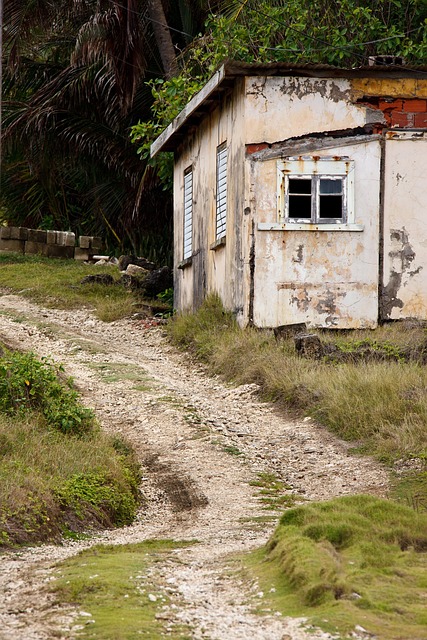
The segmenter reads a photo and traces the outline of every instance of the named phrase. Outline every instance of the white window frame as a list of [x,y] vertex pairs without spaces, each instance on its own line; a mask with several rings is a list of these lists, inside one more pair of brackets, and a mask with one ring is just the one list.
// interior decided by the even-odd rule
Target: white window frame
[[192,257],[193,249],[193,167],[189,166],[184,172],[183,214],[183,259],[187,260]]
[[227,164],[228,154],[227,143],[225,142],[217,147],[216,164],[216,222],[215,239],[220,240],[226,236],[227,210]]
[[[354,161],[346,156],[302,156],[298,157],[287,157],[277,162],[277,223],[259,223],[258,230],[300,230],[323,231],[339,231],[343,230],[362,231],[364,226],[355,223],[354,177],[355,167]],[[311,218],[300,218],[289,216],[289,179],[311,179]],[[333,218],[320,217],[320,184],[323,179],[338,179],[342,181],[342,216]]]

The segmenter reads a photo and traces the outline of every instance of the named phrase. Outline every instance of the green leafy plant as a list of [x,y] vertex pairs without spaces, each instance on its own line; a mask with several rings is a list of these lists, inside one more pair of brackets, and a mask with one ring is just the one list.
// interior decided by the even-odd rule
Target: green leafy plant
[[9,352],[0,359],[0,411],[14,414],[32,411],[40,411],[50,426],[65,433],[83,434],[92,428],[94,419],[93,412],[80,404],[78,400],[78,393],[72,389],[72,381],[61,382],[57,375],[62,372],[62,368],[56,366],[46,358],[39,360],[31,353]]

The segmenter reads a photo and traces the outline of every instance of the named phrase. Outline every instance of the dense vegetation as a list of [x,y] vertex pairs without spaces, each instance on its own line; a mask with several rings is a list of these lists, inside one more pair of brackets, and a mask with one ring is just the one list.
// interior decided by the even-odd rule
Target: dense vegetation
[[59,539],[63,536],[72,536],[92,528],[128,525],[133,520],[139,501],[138,487],[139,471],[131,449],[122,439],[106,437],[95,423],[93,412],[82,406],[70,380],[64,380],[60,369],[46,359],[39,360],[32,354],[13,351],[0,346],[0,545],[11,545]]
[[147,154],[151,141],[170,121],[226,57],[250,61],[325,62],[343,66],[365,65],[368,55],[388,53],[404,56],[410,64],[427,62],[426,3],[421,0],[384,0],[374,3],[363,0],[337,0],[312,3],[307,0],[180,0],[171,3],[164,0],[37,0],[4,0],[3,103],[2,170],[0,174],[0,221],[31,227],[70,229],[80,234],[103,235],[110,250],[132,250],[158,262],[167,262],[170,257],[171,223],[170,158],[162,157],[151,163]]

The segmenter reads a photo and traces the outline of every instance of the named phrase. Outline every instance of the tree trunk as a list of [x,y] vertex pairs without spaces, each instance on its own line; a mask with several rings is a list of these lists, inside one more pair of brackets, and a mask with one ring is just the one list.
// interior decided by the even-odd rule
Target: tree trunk
[[161,58],[164,71],[166,78],[169,79],[178,73],[178,68],[175,50],[173,44],[162,3],[162,0],[148,0],[147,6],[150,20],[152,21],[152,25]]

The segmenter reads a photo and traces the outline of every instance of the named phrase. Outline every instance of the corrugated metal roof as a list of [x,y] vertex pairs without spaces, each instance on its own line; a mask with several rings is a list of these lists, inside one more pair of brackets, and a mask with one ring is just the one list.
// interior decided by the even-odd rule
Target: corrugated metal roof
[[427,66],[391,65],[380,65],[366,66],[348,69],[325,64],[314,64],[308,63],[294,64],[282,62],[260,63],[249,63],[234,61],[226,61],[205,85],[190,101],[173,121],[151,145],[151,156],[155,156],[159,151],[174,151],[182,140],[189,128],[197,125],[205,115],[215,107],[221,95],[232,87],[236,78],[246,76],[289,76],[319,78],[422,78],[427,79]]

